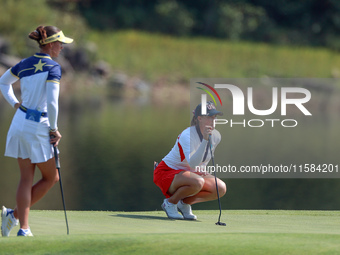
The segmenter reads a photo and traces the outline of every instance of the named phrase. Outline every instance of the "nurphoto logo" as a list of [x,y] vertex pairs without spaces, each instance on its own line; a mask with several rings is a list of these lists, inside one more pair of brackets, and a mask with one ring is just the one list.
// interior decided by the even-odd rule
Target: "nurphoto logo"
[[[294,119],[282,119],[270,118],[268,117],[278,111],[278,107],[280,110],[280,116],[287,116],[287,106],[291,105],[297,108],[304,116],[312,116],[311,112],[303,105],[310,101],[311,97],[311,94],[309,90],[305,88],[293,87],[272,87],[272,98],[272,103],[269,109],[256,109],[254,105],[253,87],[248,87],[246,95],[243,92],[238,86],[231,84],[215,84],[212,86],[202,82],[196,82],[199,84],[203,85],[211,90],[217,97],[222,107],[222,101],[220,95],[215,89],[226,90],[231,94],[233,103],[232,106],[232,112],[233,116],[245,116],[245,102],[246,100],[249,112],[257,116],[269,116],[264,119],[252,119],[248,120],[244,119],[241,121],[236,121],[225,119],[214,119],[214,125],[221,124],[228,124],[232,127],[238,125],[245,127],[261,127],[268,123],[272,128],[278,123],[280,123],[282,127],[295,127],[298,125],[298,121]],[[204,107],[207,103],[207,95],[211,96],[216,106],[216,101],[214,95],[208,90],[204,88],[198,87],[196,88],[203,90],[205,93],[201,95],[202,114],[206,114],[206,107]],[[294,97],[290,97],[290,95],[294,95]],[[297,99],[296,95],[300,96]],[[279,103],[279,98],[280,100],[280,106]]]

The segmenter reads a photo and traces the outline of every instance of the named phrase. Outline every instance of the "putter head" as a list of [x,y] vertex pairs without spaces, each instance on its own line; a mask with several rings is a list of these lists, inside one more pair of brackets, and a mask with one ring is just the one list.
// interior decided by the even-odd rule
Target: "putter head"
[[218,222],[214,224],[221,226],[226,226],[226,223],[225,223],[218,221]]

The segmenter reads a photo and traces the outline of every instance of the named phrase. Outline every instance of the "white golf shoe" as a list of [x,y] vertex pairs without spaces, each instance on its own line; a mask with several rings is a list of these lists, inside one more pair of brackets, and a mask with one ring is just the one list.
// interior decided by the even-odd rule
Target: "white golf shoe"
[[183,219],[183,216],[180,214],[179,213],[177,209],[177,205],[175,204],[170,203],[167,199],[164,199],[163,204],[161,206],[162,208],[166,213],[168,217],[168,218],[173,219]]
[[13,212],[15,212],[11,209],[7,208],[4,206],[2,208],[1,218],[2,217],[1,233],[3,237],[8,237],[10,233],[10,232],[13,228],[14,227],[18,225],[19,221],[14,217]]
[[177,204],[177,209],[178,207],[179,212],[181,212],[184,218],[184,219],[189,220],[196,220],[197,218],[197,216],[192,213],[192,210],[190,205],[189,204],[185,204],[181,199]]
[[17,234],[17,236],[28,236],[33,237],[33,235],[30,229],[31,228],[25,229],[20,228]]

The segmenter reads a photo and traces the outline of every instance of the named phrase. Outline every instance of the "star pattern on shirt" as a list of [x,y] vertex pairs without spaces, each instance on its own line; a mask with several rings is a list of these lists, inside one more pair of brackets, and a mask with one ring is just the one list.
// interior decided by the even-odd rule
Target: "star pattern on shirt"
[[42,63],[41,58],[38,63],[32,66],[36,67],[35,68],[35,72],[34,70],[35,74],[37,71],[43,71],[43,66],[47,63]]

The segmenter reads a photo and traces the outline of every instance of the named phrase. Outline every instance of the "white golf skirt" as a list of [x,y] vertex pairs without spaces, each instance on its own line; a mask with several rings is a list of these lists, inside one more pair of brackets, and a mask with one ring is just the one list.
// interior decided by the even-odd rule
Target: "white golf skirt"
[[45,162],[50,159],[54,156],[53,151],[53,145],[50,144],[49,129],[49,122],[47,117],[41,117],[40,122],[36,122],[31,120],[26,119],[26,113],[22,112],[21,110],[17,110],[14,116],[10,127],[7,136],[5,155],[9,157],[26,159],[29,158],[32,163],[38,163]]

